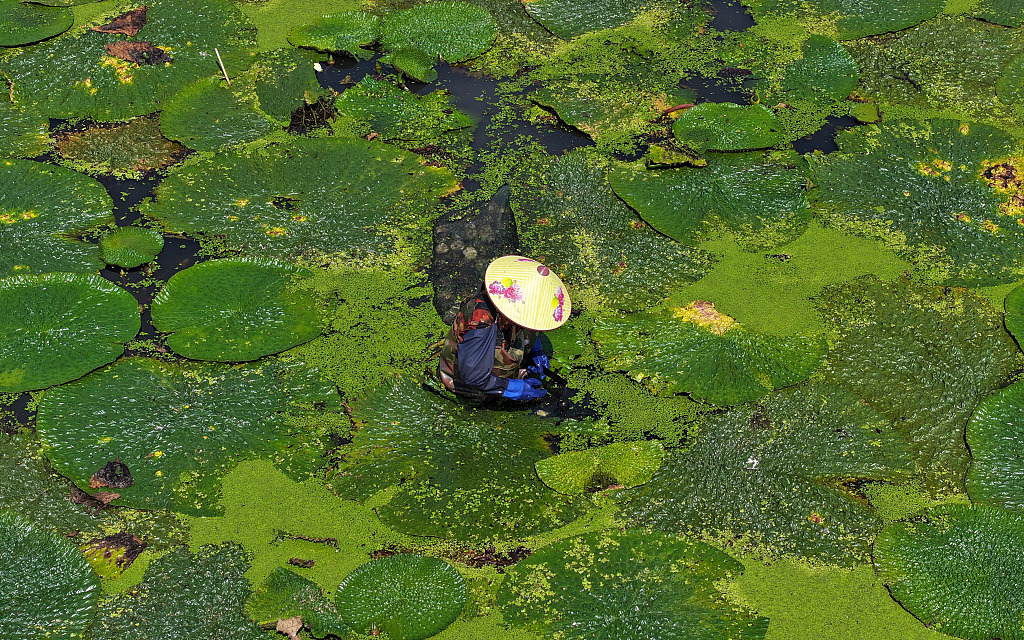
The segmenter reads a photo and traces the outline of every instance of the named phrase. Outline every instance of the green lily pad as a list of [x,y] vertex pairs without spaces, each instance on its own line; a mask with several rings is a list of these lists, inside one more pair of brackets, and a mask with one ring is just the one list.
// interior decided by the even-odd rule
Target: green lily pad
[[312,635],[317,638],[322,638],[330,634],[343,639],[351,630],[342,620],[333,601],[327,598],[322,588],[315,583],[283,567],[276,567],[250,597],[245,609],[251,618],[262,624],[274,624],[277,620],[300,616]]
[[252,141],[262,137],[280,126],[259,109],[253,101],[241,99],[226,86],[221,78],[212,77],[203,79],[181,91],[165,103],[160,122],[161,132],[166,136],[198,151],[212,151],[226,145]]
[[224,235],[226,245],[253,255],[276,257],[305,251],[332,252],[383,249],[384,239],[413,207],[425,208],[441,196],[457,189],[456,181],[448,170],[423,165],[421,157],[378,142],[355,139],[289,137],[273,141],[233,147],[172,170],[157,189],[156,201],[142,207],[145,213],[163,222],[170,230],[195,235]]
[[127,269],[131,269],[154,260],[164,246],[164,238],[160,233],[148,228],[131,226],[121,228],[102,237],[99,242],[103,258],[106,263]]
[[436,58],[416,48],[401,48],[381,58],[382,61],[393,66],[398,70],[416,81],[426,83],[433,82],[437,77],[437,72],[435,68]]
[[1005,317],[1004,321],[1006,328],[1019,344],[1024,340],[1024,286],[1018,286],[1011,290],[1004,300]]
[[616,443],[592,449],[568,452],[538,461],[535,465],[538,476],[546,485],[563,494],[576,495],[589,490],[603,490],[613,485],[632,487],[647,483],[658,469],[665,454],[663,446],[657,441]]
[[108,489],[120,496],[112,503],[148,509],[169,509],[183,513],[209,515],[217,513],[219,479],[240,460],[257,457],[271,458],[281,469],[298,476],[311,473],[320,461],[327,436],[323,429],[302,426],[326,405],[327,410],[336,410],[337,396],[332,387],[304,368],[271,362],[244,367],[201,363],[174,364],[141,358],[128,358],[81,380],[52,390],[38,411],[37,428],[47,454],[57,470],[86,489],[97,470],[117,458],[130,470],[135,483],[128,487]]
[[105,603],[91,632],[93,640],[179,640],[183,638],[230,638],[234,640],[265,640],[267,636],[244,612],[244,604],[250,592],[250,586],[244,575],[249,566],[244,553],[236,547],[228,546],[221,548],[204,548],[195,556],[185,547],[180,547],[149,564],[143,581],[137,586]]
[[721,405],[734,405],[754,400],[775,389],[795,384],[809,377],[820,365],[826,350],[825,341],[819,337],[800,336],[782,337],[758,334],[746,329],[729,317],[716,311],[712,303],[697,301],[684,308],[676,308],[670,317],[643,312],[629,316],[599,318],[592,335],[606,357],[606,368],[629,371],[632,377],[669,392],[685,392],[697,399]]
[[42,528],[9,511],[0,511],[0,557],[5,558],[0,574],[0,588],[7,595],[0,604],[0,616],[4,620],[4,634],[26,640],[53,638],[82,638],[93,620],[99,589],[99,580],[80,551],[66,539]]
[[327,93],[317,80],[314,65],[322,61],[322,55],[313,51],[285,47],[257,54],[251,67],[241,77],[232,79],[233,87],[238,86],[238,92],[254,92],[258,100],[259,110],[282,123],[288,123],[295,110],[316,101],[318,97]]
[[694,448],[668,456],[650,482],[626,493],[622,513],[629,524],[695,534],[711,531],[746,536],[776,552],[815,557],[831,563],[850,564],[867,557],[873,537],[882,523],[865,504],[844,492],[828,479],[896,479],[908,476],[914,469],[907,447],[891,423],[852,394],[830,386],[801,386],[771,395],[759,404],[749,405],[707,417]]
[[378,133],[383,140],[425,141],[432,140],[446,132],[466,128],[473,124],[470,118],[453,107],[447,91],[434,91],[422,97],[403,89],[390,80],[378,80],[368,75],[357,84],[345,90],[335,102],[335,107],[340,112],[338,117],[354,120],[362,131]]
[[853,129],[836,137],[841,151],[826,156],[815,168],[819,206],[836,225],[885,239],[909,259],[928,259],[948,283],[990,285],[1020,279],[1024,271],[1024,257],[1018,249],[1024,240],[1024,210],[1011,199],[1016,185],[999,176],[1014,170],[1019,143],[1004,131],[980,124],[969,124],[948,120],[896,121]]
[[17,0],[0,0],[0,46],[11,47],[29,44],[53,37],[69,29],[75,21],[72,12],[67,8],[45,6],[32,3],[22,3]]
[[55,135],[55,142],[63,163],[71,168],[92,174],[111,174],[118,178],[141,179],[144,173],[164,168],[176,162],[187,151],[183,146],[162,136],[158,120],[148,117],[140,117],[121,125],[92,127],[79,132],[60,132]]
[[1024,412],[1024,383],[1018,382],[996,392],[980,403],[968,423],[966,431],[966,438],[972,457],[972,462],[966,478],[966,486],[972,502],[1020,510],[1024,507],[1024,473],[1019,462],[1021,453],[1020,446]]
[[583,2],[579,0],[532,0],[523,4],[527,13],[555,35],[565,40],[569,40],[584,33],[616,27],[631,21],[639,12],[654,7],[659,7],[660,3],[647,0],[599,0],[595,2]]
[[134,338],[140,329],[138,303],[127,291],[97,276],[76,274],[50,273],[49,274],[16,276],[0,280],[0,307],[6,310],[0,321],[0,392],[18,392],[45,388],[75,379],[114,360],[124,352],[124,343]]
[[49,149],[49,119],[43,115],[29,110],[22,110],[6,100],[0,100],[0,157],[31,157],[43,154]]
[[381,44],[391,50],[417,49],[433,59],[440,58],[453,65],[478,56],[491,48],[497,32],[496,22],[487,10],[477,5],[458,0],[439,0],[404,10],[390,13],[383,19]]
[[656,637],[662,640],[761,640],[768,628],[768,619],[727,603],[714,582],[743,572],[743,565],[725,553],[703,543],[661,533],[600,531],[560,541],[537,551],[514,567],[500,587],[497,600],[506,620],[552,637],[576,640],[599,638],[610,640],[640,640]]
[[727,102],[717,103],[708,102],[697,105],[683,112],[673,125],[673,134],[679,142],[701,153],[708,151],[737,151],[761,149],[773,147],[784,141],[783,128],[772,111],[762,105],[739,105]]
[[805,229],[811,215],[806,196],[807,180],[806,162],[794,152],[781,154],[717,154],[709,157],[706,167],[684,167],[656,171],[647,169],[643,162],[618,167],[609,174],[609,181],[616,194],[635,210],[656,230],[678,241],[692,243],[708,232],[705,220],[710,216],[716,216],[734,232],[754,237],[753,242],[776,244],[792,239]]
[[1015,0],[980,0],[969,14],[989,22],[1011,27],[1017,27],[1024,26],[1024,8]]
[[542,435],[550,429],[549,424],[536,416],[461,406],[424,389],[406,378],[395,384],[386,384],[362,399],[351,402],[352,416],[363,424],[344,452],[344,459],[330,483],[336,492],[346,497],[363,498],[401,481],[399,490],[389,503],[378,509],[382,522],[395,530],[414,535],[426,535],[479,543],[491,543],[509,538],[518,539],[558,528],[578,517],[582,505],[578,501],[551,491],[537,478],[533,464],[550,454]]
[[[250,65],[249,51],[255,48],[255,30],[237,7],[226,0],[152,0],[147,2],[146,22],[137,35],[126,40],[123,35],[87,30],[77,30],[53,41],[12,51],[4,60],[3,69],[13,86],[13,97],[16,105],[39,110],[54,118],[91,118],[103,122],[114,122],[157,111],[176,93],[201,78],[218,75],[220,70],[214,48],[218,49],[229,73],[236,75]],[[167,53],[172,61],[151,65],[125,61],[107,52],[106,45],[118,42],[147,42]]]
[[792,15],[795,19],[804,20],[821,29],[821,20],[833,21],[840,40],[849,40],[906,29],[937,15],[945,6],[944,0],[748,0],[748,4],[755,19],[759,22],[766,16],[773,14]]
[[374,559],[351,572],[340,584],[336,596],[336,604],[343,619],[350,627],[360,633],[369,634],[375,629],[385,632],[392,640],[422,640],[437,634],[447,627],[459,616],[466,603],[466,584],[459,572],[444,560],[406,553]]
[[875,563],[895,599],[924,623],[941,629],[943,633],[965,638],[1019,640],[1024,637],[1020,623],[1024,610],[1024,582],[1021,578],[1024,567],[1024,514],[980,505],[972,506],[953,504],[932,508],[914,522],[901,522],[889,526],[880,534],[875,546]]
[[782,81],[782,90],[788,94],[798,98],[812,98],[824,97],[836,100],[845,100],[856,85],[859,77],[859,70],[851,55],[843,46],[824,36],[813,35],[803,44],[802,57],[786,67]]
[[1001,75],[996,84],[996,93],[1000,101],[1010,105],[1014,105],[1024,103],[1024,54],[1014,58],[1004,67]]
[[1019,367],[1019,349],[1002,327],[1002,315],[985,301],[964,290],[913,285],[901,280],[890,284],[867,278],[825,289],[816,299],[824,319],[836,334],[825,367],[826,378],[856,394],[896,424],[908,442],[923,479],[931,491],[960,490],[970,457],[964,443],[964,430],[976,405],[995,390],[1004,386]]
[[170,333],[166,344],[175,352],[192,359],[232,362],[256,360],[262,356],[280,352],[313,339],[321,333],[321,324],[312,293],[295,285],[295,281],[310,277],[312,273],[302,268],[269,260],[242,258],[231,258],[202,263],[174,274],[152,302],[153,325],[158,331]]
[[671,241],[644,224],[610,189],[602,169],[583,152],[575,151],[553,160],[543,170],[541,188],[531,187],[522,201],[523,211],[517,213],[525,255],[542,256],[545,264],[561,277],[571,291],[574,304],[585,308],[640,309],[665,296],[672,287],[698,280],[705,275],[710,264],[710,257],[700,250]]
[[290,32],[288,38],[289,42],[298,47],[310,48],[325,52],[345,51],[359,58],[370,58],[374,52],[363,48],[381,37],[381,19],[377,16],[360,11],[351,11],[322,16],[310,23],[294,27]]
[[27,271],[40,272],[96,272],[103,267],[97,246],[78,241],[75,236],[113,222],[112,202],[105,188],[97,181],[70,170],[37,162],[21,160],[0,160],[0,277]]

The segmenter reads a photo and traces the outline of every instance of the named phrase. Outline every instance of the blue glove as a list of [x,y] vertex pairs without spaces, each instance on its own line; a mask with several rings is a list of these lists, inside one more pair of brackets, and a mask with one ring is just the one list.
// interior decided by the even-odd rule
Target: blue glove
[[547,394],[547,390],[543,389],[541,385],[541,381],[535,378],[527,378],[522,380],[518,379],[510,379],[506,390],[502,393],[502,397],[514,400],[527,401],[541,398]]
[[550,360],[548,356],[543,353],[541,339],[538,337],[529,355],[532,360],[531,364],[525,368],[526,370],[539,376],[540,380],[545,380],[544,370],[550,369]]

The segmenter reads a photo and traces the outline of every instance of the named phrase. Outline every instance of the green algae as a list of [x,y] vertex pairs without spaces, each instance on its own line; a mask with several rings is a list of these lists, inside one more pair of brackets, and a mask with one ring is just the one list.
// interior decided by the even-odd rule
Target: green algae
[[731,579],[726,588],[726,595],[733,601],[771,619],[765,640],[805,640],[809,638],[826,638],[834,640],[943,640],[949,636],[928,629],[891,599],[881,578],[877,577],[871,565],[857,565],[851,568],[840,568],[815,566],[799,560],[783,557],[764,562],[740,556],[746,571]]
[[[864,487],[864,493],[885,525],[906,519],[935,504],[928,492],[920,481],[915,479],[910,479],[893,483],[875,483]],[[953,494],[961,496],[964,494]]]

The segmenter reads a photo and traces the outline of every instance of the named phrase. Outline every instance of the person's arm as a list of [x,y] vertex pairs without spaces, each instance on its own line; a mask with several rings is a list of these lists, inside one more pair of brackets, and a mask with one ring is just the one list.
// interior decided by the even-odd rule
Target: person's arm
[[459,374],[463,382],[467,385],[493,395],[502,395],[508,387],[508,379],[494,375],[493,370],[498,327],[496,322],[488,326],[467,331],[458,347],[458,362]]

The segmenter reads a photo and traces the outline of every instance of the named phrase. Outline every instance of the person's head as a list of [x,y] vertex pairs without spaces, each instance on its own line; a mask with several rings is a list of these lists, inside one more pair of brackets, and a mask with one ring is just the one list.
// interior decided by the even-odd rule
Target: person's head
[[534,259],[511,255],[501,257],[491,262],[486,271],[484,284],[486,292],[499,312],[513,322],[529,329],[544,331],[556,328],[568,320],[571,309],[571,302],[568,293],[560,279],[544,265]]

